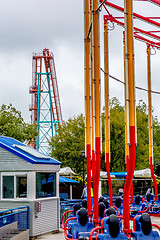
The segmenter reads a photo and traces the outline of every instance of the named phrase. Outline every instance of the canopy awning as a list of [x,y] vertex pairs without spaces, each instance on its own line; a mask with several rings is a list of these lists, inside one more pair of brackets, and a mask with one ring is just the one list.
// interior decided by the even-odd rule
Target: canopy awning
[[76,175],[76,173],[74,173],[70,167],[63,167],[65,168],[61,168],[59,172],[59,175],[63,176],[72,175]]
[[134,171],[134,176],[139,178],[140,177],[147,178],[151,178],[151,170],[148,168],[145,169]]
[[74,184],[78,184],[79,182],[71,179],[60,176],[59,177],[59,183],[63,183]]
[[[151,172],[149,168],[145,168],[147,169],[138,170],[134,171],[134,178],[151,178]],[[127,172],[110,172],[111,178],[119,178],[123,177],[126,178],[127,174]],[[104,171],[100,171],[100,178],[103,179],[107,179],[107,173]],[[92,170],[91,172],[91,177],[92,175]],[[87,178],[87,174],[85,177]]]
[[[80,182],[71,179],[60,176],[59,177],[59,183],[66,183],[74,185],[72,184],[77,184]],[[45,179],[42,180],[42,185],[45,184],[53,183],[53,174],[51,174],[47,180]]]
[[128,172],[110,172],[111,178],[112,176],[117,177],[126,177],[127,173]]

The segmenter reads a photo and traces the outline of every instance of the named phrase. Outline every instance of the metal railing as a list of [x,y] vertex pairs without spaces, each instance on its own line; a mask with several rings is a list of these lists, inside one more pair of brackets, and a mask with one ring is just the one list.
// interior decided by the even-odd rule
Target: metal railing
[[2,227],[8,224],[15,222],[17,222],[17,225],[18,229],[29,229],[29,206],[25,206],[27,207],[23,207],[10,209],[3,211],[0,212],[0,227]]

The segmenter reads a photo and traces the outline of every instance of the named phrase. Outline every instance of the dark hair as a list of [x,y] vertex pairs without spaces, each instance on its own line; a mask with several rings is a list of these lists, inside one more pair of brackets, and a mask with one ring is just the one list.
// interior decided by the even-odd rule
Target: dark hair
[[85,208],[81,208],[78,213],[79,217],[79,221],[82,226],[85,226],[87,224],[88,218],[87,210]]

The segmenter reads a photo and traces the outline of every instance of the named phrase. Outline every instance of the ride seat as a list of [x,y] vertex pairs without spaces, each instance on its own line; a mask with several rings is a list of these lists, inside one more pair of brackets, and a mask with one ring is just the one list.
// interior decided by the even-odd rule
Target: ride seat
[[108,218],[107,216],[103,221],[103,225],[104,233],[102,234],[98,234],[97,239],[98,240],[111,240],[115,239],[120,240],[120,239],[127,240],[127,236],[123,233],[120,231],[122,227],[121,221],[120,223],[116,215],[115,214],[111,214]]
[[109,207],[109,208],[105,210],[105,214],[103,215],[108,216],[110,216],[112,214],[116,215],[116,211],[115,208],[111,207]]
[[134,235],[132,236],[136,238],[136,240],[142,240],[140,239],[147,240],[158,240],[160,239],[159,235],[157,231],[153,231],[152,228],[151,220],[149,214],[145,213],[144,213],[140,216],[138,216],[136,217],[135,226],[136,231],[132,233]]
[[104,217],[104,212],[106,208],[105,204],[103,202],[99,202],[99,218],[101,221]]
[[94,224],[93,223],[89,223],[88,218],[88,214],[86,209],[85,208],[81,208],[81,209],[77,211],[76,218],[77,216],[77,222],[73,223],[72,226],[72,238],[74,239],[78,239],[80,237],[89,237],[91,231],[94,227]]
[[120,215],[123,215],[123,199],[119,196],[117,197],[116,198],[115,205],[118,209]]
[[138,195],[135,196],[135,202],[131,205],[130,212],[131,210],[130,216],[133,217],[138,214],[138,211],[143,211],[143,210],[145,207],[146,206],[145,203],[142,203],[142,196]]
[[[73,214],[69,216],[69,218],[77,216],[76,215],[76,213],[81,207],[80,203],[75,203],[75,205],[73,207]],[[68,229],[72,224],[76,222],[76,220],[69,220],[67,225]],[[72,238],[72,233],[71,229],[67,231],[67,236],[68,238]]]

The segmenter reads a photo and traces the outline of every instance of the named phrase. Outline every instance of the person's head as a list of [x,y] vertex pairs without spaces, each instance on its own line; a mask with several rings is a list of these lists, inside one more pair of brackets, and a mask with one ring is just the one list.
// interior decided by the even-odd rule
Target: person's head
[[85,188],[88,186],[84,185],[84,189]]

